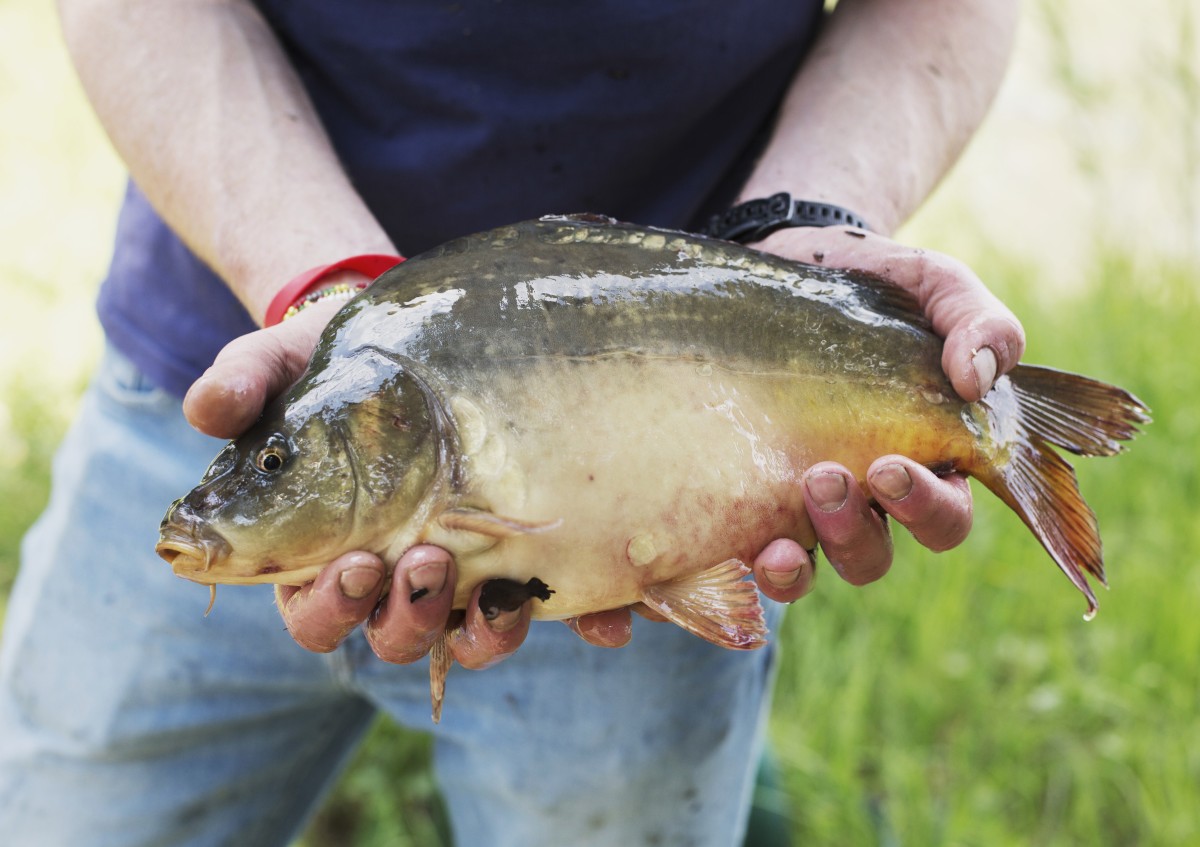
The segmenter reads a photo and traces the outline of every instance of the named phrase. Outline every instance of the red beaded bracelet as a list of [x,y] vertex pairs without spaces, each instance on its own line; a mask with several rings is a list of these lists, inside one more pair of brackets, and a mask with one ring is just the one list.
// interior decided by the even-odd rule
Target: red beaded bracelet
[[349,257],[334,263],[314,268],[299,275],[291,280],[278,291],[269,305],[264,318],[264,327],[271,327],[281,322],[290,308],[301,302],[319,282],[337,272],[347,270],[364,274],[373,280],[388,270],[405,261],[403,256],[380,254],[363,254]]

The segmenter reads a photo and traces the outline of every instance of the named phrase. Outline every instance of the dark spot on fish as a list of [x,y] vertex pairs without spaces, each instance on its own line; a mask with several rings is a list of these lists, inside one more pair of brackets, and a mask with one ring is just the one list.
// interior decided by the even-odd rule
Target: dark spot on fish
[[259,575],[263,575],[279,573],[283,570],[282,566],[275,564],[271,564],[259,568],[258,573]]
[[866,239],[866,233],[860,230],[851,229],[844,232],[848,235],[855,238],[862,239]]
[[822,263],[825,257],[824,252],[820,251],[814,251],[812,255],[813,261],[817,263]]
[[595,478],[594,474],[588,474],[588,481],[590,482],[594,482]]
[[535,598],[546,602],[554,592],[541,580],[535,577],[523,584],[510,579],[494,579],[484,583],[479,600],[479,607],[487,620],[494,620],[500,613],[518,610],[528,599]]
[[409,431],[411,427],[411,423],[401,416],[397,415],[392,418],[392,426],[397,429],[403,431]]

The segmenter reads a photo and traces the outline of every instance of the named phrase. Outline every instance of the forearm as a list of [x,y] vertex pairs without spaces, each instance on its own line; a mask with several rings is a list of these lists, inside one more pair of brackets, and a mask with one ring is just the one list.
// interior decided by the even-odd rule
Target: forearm
[[258,322],[282,281],[310,267],[361,252],[394,252],[394,247],[350,184],[303,88],[267,24],[249,2],[161,2],[157,0],[60,0],[60,11],[67,47],[97,114],[140,189],[188,246],[227,282]]
[[1011,49],[1017,16],[1016,0],[841,0],[787,93],[774,134],[740,196],[744,201],[787,190],[799,198],[835,203],[859,213],[879,233],[890,234],[920,205],[953,163],[982,119],[1000,84]]

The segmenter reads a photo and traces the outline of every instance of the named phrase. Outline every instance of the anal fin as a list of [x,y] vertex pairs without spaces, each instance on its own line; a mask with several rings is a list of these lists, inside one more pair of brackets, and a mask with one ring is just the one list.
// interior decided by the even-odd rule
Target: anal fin
[[738,559],[730,559],[711,568],[644,589],[642,600],[647,606],[688,631],[717,645],[733,649],[755,649],[766,644],[767,628],[757,588],[754,583],[743,579],[752,571]]

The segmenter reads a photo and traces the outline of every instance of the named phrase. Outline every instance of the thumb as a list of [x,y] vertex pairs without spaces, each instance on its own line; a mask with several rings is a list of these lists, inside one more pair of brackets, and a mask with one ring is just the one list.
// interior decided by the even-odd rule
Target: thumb
[[252,425],[261,414],[267,402],[282,392],[302,375],[323,329],[340,304],[331,303],[315,305],[279,325],[255,331],[234,339],[223,348],[209,368],[190,388],[183,401],[183,411],[189,423],[202,433],[221,438],[235,438]]

